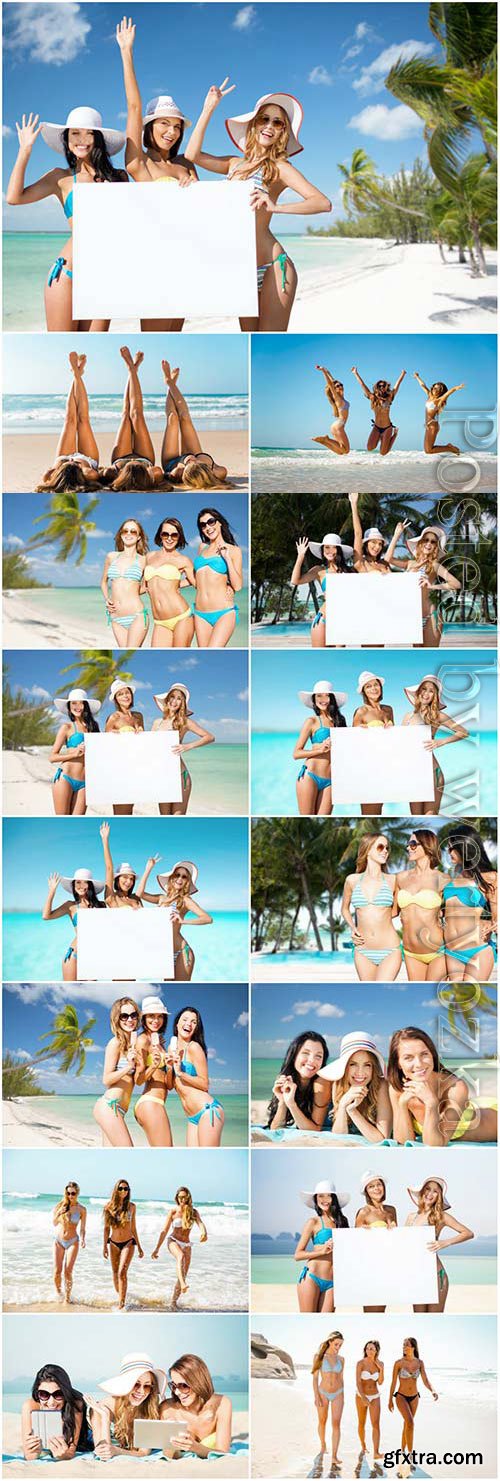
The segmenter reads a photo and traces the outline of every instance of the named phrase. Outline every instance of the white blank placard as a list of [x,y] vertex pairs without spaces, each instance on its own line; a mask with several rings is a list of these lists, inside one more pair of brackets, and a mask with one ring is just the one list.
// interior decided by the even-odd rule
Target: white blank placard
[[331,747],[332,786],[335,803],[426,802],[434,800],[434,788],[432,752],[424,750],[424,742],[431,739],[431,729],[427,726],[408,725],[383,728],[362,726],[330,729]]
[[353,1306],[358,1308],[369,1305],[404,1305],[436,1303],[438,1299],[437,1270],[436,1255],[426,1248],[435,1236],[435,1231],[429,1227],[392,1229],[348,1229],[334,1232],[334,1268],[335,1306]]
[[109,980],[159,981],[174,978],[172,927],[169,909],[161,907],[139,909],[123,908],[96,910],[77,910],[77,966],[79,979],[92,981]]
[[409,645],[422,643],[422,599],[418,573],[391,573],[385,576],[373,572],[326,577],[326,646],[347,645]]
[[257,316],[258,310],[256,267],[255,215],[250,206],[251,181],[212,184],[197,182],[182,190],[175,183],[127,184],[101,183],[97,190],[75,186],[73,191],[74,215],[73,314],[75,319],[207,316]]
[[162,802],[181,802],[182,796],[180,757],[173,754],[173,747],[179,744],[179,732],[163,732],[131,734],[93,733],[85,735],[85,767],[86,799],[88,807],[107,808],[114,803],[155,804]]

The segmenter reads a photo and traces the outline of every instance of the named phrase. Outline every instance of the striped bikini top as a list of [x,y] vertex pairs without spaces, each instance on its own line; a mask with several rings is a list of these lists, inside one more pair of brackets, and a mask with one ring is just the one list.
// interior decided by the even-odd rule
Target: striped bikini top
[[371,900],[365,895],[363,887],[363,880],[366,878],[364,873],[357,881],[352,893],[352,903],[355,908],[368,907],[372,905],[379,906],[385,906],[392,905],[393,901],[393,895],[388,883],[384,878],[381,883],[373,900]]
[[108,570],[108,580],[121,578],[122,579],[138,581],[142,578],[142,571],[139,558],[136,554],[130,566],[123,570],[118,567],[118,556],[114,558]]

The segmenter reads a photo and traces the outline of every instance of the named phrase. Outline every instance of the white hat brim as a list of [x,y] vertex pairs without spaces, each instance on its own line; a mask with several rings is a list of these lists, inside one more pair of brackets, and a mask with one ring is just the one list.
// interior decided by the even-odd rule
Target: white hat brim
[[122,1397],[129,1393],[137,1381],[144,1373],[152,1372],[156,1379],[158,1386],[160,1399],[164,1395],[168,1381],[166,1371],[137,1364],[136,1368],[125,1374],[120,1374],[103,1381],[98,1385],[101,1389],[115,1397]]
[[196,882],[198,875],[198,871],[197,866],[190,861],[177,861],[170,871],[161,874],[157,874],[157,879],[162,890],[166,891],[168,888],[168,884],[173,874],[178,867],[184,867],[188,869],[191,874],[192,886],[189,892],[190,895],[198,892]]
[[[186,705],[189,705],[190,693],[186,686],[181,683],[173,683],[167,691],[153,695],[153,699],[160,711],[163,711],[164,702],[172,692],[175,689],[179,689],[184,693],[186,700]],[[192,715],[193,711],[188,709],[187,711],[188,715]]]
[[446,547],[446,537],[445,532],[438,527],[430,526],[425,528],[417,537],[407,537],[406,544],[412,555],[416,556],[417,547],[421,540],[427,533],[434,533],[438,538],[441,554],[443,554]]
[[364,544],[371,540],[382,540],[383,545],[387,547],[388,543],[387,539],[383,535],[381,531],[372,529],[363,535],[362,542]]
[[[323,546],[326,541],[318,542],[311,542],[310,540],[308,549],[319,559],[323,559]],[[339,541],[339,543],[335,542],[335,547],[341,550],[346,560],[353,556],[353,547],[346,545]]]
[[[65,152],[64,147],[63,136],[68,126],[67,124],[61,125],[43,122],[41,128],[41,133],[46,145],[63,156]],[[125,145],[126,137],[122,132],[102,126],[99,131],[103,136],[109,156],[119,153]]]
[[[298,696],[302,703],[307,707],[313,709],[313,699],[319,697],[308,691],[299,691]],[[340,691],[339,692],[332,690],[327,692],[335,697],[338,707],[341,709],[348,699],[348,694]],[[321,691],[321,693],[326,694],[326,691]]]
[[384,677],[377,674],[367,673],[366,677],[363,676],[363,683],[361,683],[361,675],[357,688],[357,693],[362,694],[366,684],[375,680],[383,687],[384,687],[386,681]]
[[[327,1190],[325,1190],[325,1194],[319,1194],[315,1195],[313,1192],[301,1191],[300,1196],[301,1200],[310,1208],[315,1209],[314,1198],[318,1196],[325,1196]],[[331,1196],[335,1196],[337,1198],[340,1208],[345,1207],[350,1201],[350,1194],[346,1192],[335,1192],[335,1190],[331,1190]]]
[[377,1060],[382,1074],[385,1075],[385,1066],[383,1058],[379,1051],[368,1045],[360,1045],[349,1050],[318,1071],[318,1077],[332,1082],[340,1080],[342,1078],[349,1061],[359,1050],[364,1048],[365,1052],[373,1054]]
[[[55,707],[59,713],[67,717],[67,706],[70,702],[69,695],[66,699],[62,698],[55,698],[53,702]],[[84,701],[73,701],[78,702],[87,703],[92,714],[95,715],[99,712],[102,706],[101,701],[89,698]]]
[[[103,881],[97,880],[92,877],[89,881],[80,881],[80,883],[92,883],[94,887],[96,894],[100,894],[105,888],[105,882]],[[72,895],[73,891],[72,887],[73,883],[73,879],[68,877],[60,877],[60,883],[64,890],[68,893]]]
[[449,1210],[451,1206],[450,1202],[447,1200],[444,1188],[442,1186],[443,1180],[439,1177],[434,1177],[431,1175],[427,1178],[426,1178],[419,1189],[413,1189],[408,1186],[407,1190],[414,1203],[417,1204],[423,1190],[427,1183],[431,1181],[438,1182],[442,1188],[443,1196],[443,1207],[445,1211]]
[[277,92],[268,94],[258,100],[252,111],[234,116],[226,120],[226,129],[232,141],[239,150],[243,153],[248,125],[255,118],[261,107],[268,103],[274,102],[278,106],[282,108],[289,118],[291,127],[287,150],[287,158],[303,151],[303,146],[299,143],[298,135],[303,119],[303,110],[299,100],[290,94]]
[[404,694],[412,705],[414,705],[418,690],[426,682],[433,683],[437,689],[438,697],[438,705],[440,710],[446,710],[446,705],[441,701],[442,686],[439,680],[435,676],[427,675],[416,685],[404,687]]

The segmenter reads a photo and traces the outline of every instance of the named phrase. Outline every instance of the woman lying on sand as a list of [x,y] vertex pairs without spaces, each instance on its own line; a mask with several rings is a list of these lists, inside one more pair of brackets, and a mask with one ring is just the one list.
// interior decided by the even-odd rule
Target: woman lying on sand
[[447,1146],[450,1142],[460,1140],[473,1143],[497,1141],[497,1112],[494,1106],[479,1106],[470,1100],[468,1082],[447,1069],[441,1061],[435,1043],[424,1030],[411,1026],[393,1033],[389,1049],[387,1074],[394,1121],[393,1137],[402,1145],[415,1141],[418,1135],[426,1146]]
[[47,1448],[53,1461],[69,1461],[78,1453],[86,1453],[94,1449],[87,1416],[87,1407],[82,1393],[73,1388],[69,1375],[64,1369],[54,1364],[46,1364],[37,1372],[33,1385],[31,1397],[24,1402],[22,1408],[22,1447],[25,1460],[29,1462],[40,1459],[42,1452],[42,1442],[33,1426],[33,1416],[38,1413],[60,1416],[60,1431],[47,1439]]
[[67,490],[82,491],[94,489],[101,484],[101,473],[99,467],[99,451],[91,425],[88,398],[83,379],[87,357],[72,351],[69,356],[69,362],[74,375],[67,399],[64,422],[57,446],[55,463],[47,471],[34,491],[39,492],[51,491],[58,492]]
[[222,487],[235,487],[227,479],[227,468],[216,463],[211,455],[203,451],[186,401],[178,386],[179,368],[171,369],[169,362],[163,359],[162,367],[167,393],[165,410],[166,424],[162,447],[161,458],[165,478],[175,485],[182,485],[192,489],[212,489]]
[[[211,1375],[203,1360],[193,1354],[182,1355],[167,1372],[158,1368],[146,1354],[133,1353],[124,1356],[119,1374],[100,1383],[107,1397],[96,1402],[90,1401],[90,1415],[97,1457],[102,1461],[111,1460],[120,1455],[150,1456],[152,1448],[138,1449],[134,1443],[134,1421],[140,1419],[181,1419],[176,1447],[165,1452],[169,1459],[182,1457],[184,1453],[192,1453],[204,1460],[213,1452],[228,1453],[231,1445],[232,1405],[228,1396],[215,1393]],[[171,1391],[169,1399],[164,1398],[167,1388]]]
[[372,429],[367,441],[367,450],[372,453],[378,446],[381,455],[385,456],[391,451],[398,433],[398,428],[393,425],[391,418],[391,407],[406,374],[406,370],[402,371],[393,388],[387,380],[378,380],[374,385],[371,391],[363,380],[355,366],[353,366],[352,371],[370,403],[373,412]]
[[129,490],[146,491],[154,489],[165,482],[162,468],[156,464],[153,443],[145,420],[142,393],[138,372],[145,355],[139,350],[133,358],[128,346],[121,346],[120,353],[129,370],[124,395],[122,416],[116,440],[111,457],[111,465],[102,470],[102,482],[116,492]]

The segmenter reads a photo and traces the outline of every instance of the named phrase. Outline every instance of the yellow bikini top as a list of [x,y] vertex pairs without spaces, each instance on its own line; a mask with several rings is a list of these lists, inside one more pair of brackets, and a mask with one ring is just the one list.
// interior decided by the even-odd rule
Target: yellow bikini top
[[418,904],[425,910],[429,910],[437,908],[442,904],[442,897],[440,893],[431,889],[425,890],[425,889],[413,894],[406,890],[400,889],[397,895],[397,904],[403,909],[409,905]]
[[372,1220],[367,1227],[372,1228],[387,1228],[387,1224],[385,1220]]
[[146,565],[143,573],[145,581],[155,577],[169,581],[180,583],[181,579],[181,573],[175,565],[166,563],[161,566],[154,566]]
[[366,723],[366,728],[385,728],[384,722],[379,720],[371,720]]

